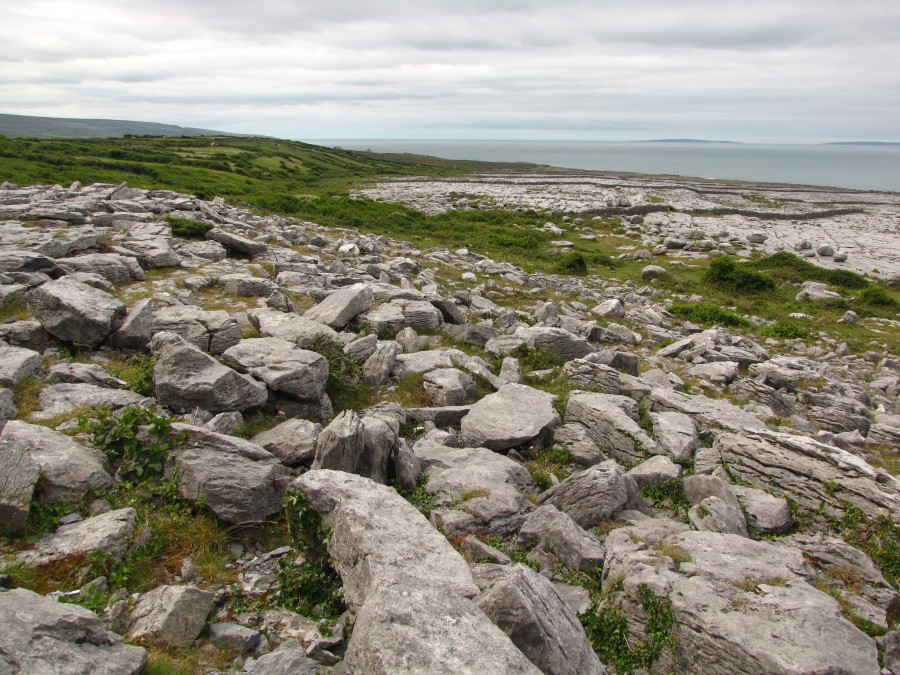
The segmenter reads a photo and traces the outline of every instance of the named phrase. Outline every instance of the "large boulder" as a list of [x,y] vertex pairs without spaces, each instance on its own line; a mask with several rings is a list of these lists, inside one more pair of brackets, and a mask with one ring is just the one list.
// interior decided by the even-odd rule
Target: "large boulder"
[[304,317],[268,309],[248,310],[248,317],[253,325],[258,329],[262,337],[274,337],[283,339],[303,348],[307,347],[320,340],[327,340],[338,344],[342,344],[337,332],[328,326]]
[[392,489],[352,474],[327,470],[313,470],[295,479],[291,489],[301,491],[313,508],[333,530],[328,550],[344,583],[344,598],[357,618],[346,654],[347,667],[353,672],[381,674],[396,673],[463,673],[472,672],[539,673],[506,635],[479,610],[472,599],[479,594],[466,562],[417,510]]
[[614,460],[608,460],[591,468],[575,473],[540,495],[539,503],[552,505],[569,516],[582,528],[588,529],[613,518],[623,509],[643,506],[638,486],[632,478],[626,475]]
[[[0,433],[0,456],[28,458],[20,466],[20,470],[31,476],[33,472],[30,462],[39,467],[40,475],[38,491],[41,500],[64,501],[76,500],[91,490],[102,490],[113,486],[113,479],[105,468],[104,457],[96,450],[83,446],[70,437],[48,428],[19,421],[9,421]],[[28,481],[22,483],[17,479],[16,484],[23,487]]]
[[165,647],[185,647],[190,645],[199,635],[206,624],[207,617],[213,608],[215,597],[213,593],[191,586],[163,586],[155,588],[141,597],[132,613],[127,636],[132,640],[142,640]]
[[515,336],[525,341],[528,346],[534,349],[543,349],[567,361],[581,358],[594,351],[594,348],[586,339],[564,329],[544,326],[535,326],[517,330]]
[[86,673],[97,675],[137,675],[143,672],[146,664],[146,653],[143,648],[124,644],[121,637],[108,630],[96,614],[75,604],[64,604],[25,589],[20,588],[0,593],[0,659],[0,672],[42,675],[78,675]]
[[648,605],[671,606],[671,627],[656,626],[656,638],[669,637],[676,648],[659,654],[657,666],[678,672],[709,674],[754,673],[858,673],[872,675],[879,673],[876,643],[842,616],[840,605],[830,596],[813,587],[814,573],[799,550],[728,534],[684,531],[684,525],[670,521],[650,520],[612,531],[606,540],[607,552],[602,583],[607,595],[607,607],[617,607],[625,617],[630,634],[625,638],[632,649],[649,638]]
[[0,341],[0,386],[7,387],[13,387],[23,378],[32,376],[39,372],[41,367],[41,356],[36,352],[25,348],[10,346]]
[[74,556],[81,556],[85,558],[98,554],[116,559],[120,559],[129,547],[134,533],[134,524],[136,513],[133,508],[124,508],[103,514],[78,522],[60,527],[53,533],[45,536],[36,543],[33,549],[18,554],[19,560],[27,565],[47,565]]
[[175,465],[178,469],[179,490],[184,497],[192,501],[203,500],[206,506],[217,518],[230,523],[260,522],[281,511],[283,490],[287,482],[288,471],[283,465],[270,461],[253,461],[245,457],[208,448],[199,447],[180,451],[175,454]]
[[342,329],[357,316],[371,307],[374,296],[372,289],[368,285],[360,283],[345,287],[333,292],[318,304],[306,311],[303,316],[307,319],[327,325],[336,330]]
[[265,385],[220,363],[212,357],[173,333],[167,332],[154,335],[153,346],[159,355],[154,367],[154,381],[157,398],[160,404],[179,412],[189,412],[196,408],[216,412],[258,408],[267,401],[267,393]]
[[777,496],[792,499],[804,512],[815,515],[823,508],[826,513],[840,517],[844,514],[848,503],[860,509],[869,516],[876,517],[885,515],[900,523],[900,481],[884,471],[875,468],[853,453],[806,437],[763,430],[745,430],[742,434],[733,433],[721,434],[714,443],[713,450],[720,461],[727,465],[730,473],[751,486],[766,490]]
[[145,274],[136,260],[132,258],[112,253],[93,253],[63,259],[58,261],[60,267],[71,273],[80,273],[95,274],[118,286],[126,284],[134,280],[144,280]]
[[634,463],[642,461],[648,454],[656,451],[656,442],[648,436],[638,423],[637,405],[630,399],[621,396],[597,393],[575,392],[570,396],[566,410],[566,423],[576,422],[584,426],[591,438],[611,455],[623,461]]
[[519,445],[540,436],[544,431],[558,424],[560,419],[553,405],[554,396],[525,385],[507,384],[498,391],[479,400],[462,420],[461,435],[469,445],[486,447],[493,450],[501,450]]
[[33,413],[31,417],[36,420],[51,419],[60,415],[64,415],[95,406],[106,406],[112,410],[139,404],[144,401],[146,397],[129,390],[112,388],[95,384],[79,383],[62,383],[44,387],[39,396],[41,410]]
[[444,446],[432,439],[424,438],[415,443],[413,450],[428,477],[428,489],[435,494],[434,501],[437,506],[451,507],[470,514],[479,529],[498,536],[509,536],[518,530],[524,519],[524,512],[532,506],[523,496],[523,492],[533,490],[533,483],[530,475],[524,466],[500,454],[484,448],[452,448]]
[[277,457],[281,462],[289,466],[311,463],[315,456],[318,437],[322,430],[322,425],[303,419],[290,419],[273,428],[258,434],[251,439],[253,443],[260,445]]
[[126,314],[125,305],[110,294],[68,277],[45,283],[30,292],[27,301],[30,310],[46,331],[55,337],[79,347],[93,348],[98,345],[121,324]]
[[221,358],[225,364],[242,373],[248,373],[261,380],[272,390],[285,393],[302,400],[319,401],[325,392],[329,369],[327,360],[318,353],[297,348],[293,343],[277,338],[257,338],[243,340],[223,353]]
[[559,565],[571,570],[594,570],[603,564],[605,553],[602,543],[595,535],[578,526],[572,518],[551,504],[544,504],[530,513],[520,529],[515,541],[517,546],[530,548],[528,559],[539,563],[545,569],[555,569]]
[[560,596],[550,581],[523,565],[517,565],[510,568],[504,576],[495,582],[477,600],[479,608],[508,635],[513,642],[542,672],[557,675],[599,675],[607,672],[593,650],[577,617]]
[[192,305],[175,305],[170,307],[161,307],[153,310],[151,330],[153,335],[166,331],[175,333],[204,352],[219,355],[242,340],[242,329],[235,319],[223,310],[207,311]]

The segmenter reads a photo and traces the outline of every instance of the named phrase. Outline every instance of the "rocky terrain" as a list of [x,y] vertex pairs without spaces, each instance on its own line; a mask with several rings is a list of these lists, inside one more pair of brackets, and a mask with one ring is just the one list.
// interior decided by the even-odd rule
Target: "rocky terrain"
[[[186,672],[319,673],[900,673],[900,483],[894,475],[900,442],[900,357],[885,350],[856,351],[824,330],[804,339],[762,338],[738,328],[702,327],[677,318],[653,279],[661,261],[787,247],[826,265],[896,275],[898,196],[760,187],[752,191],[690,181],[535,175],[384,183],[367,194],[433,211],[479,204],[572,213],[544,227],[591,238],[593,217],[619,216],[646,248],[642,281],[535,274],[469,250],[418,249],[402,241],[252,212],[215,200],[109,184],[0,188],[0,524],[1,528],[0,673],[140,673],[176,658]],[[210,532],[220,533],[209,557],[196,546]],[[798,293],[830,293],[824,286],[805,284]],[[716,219],[684,213],[725,209]]]

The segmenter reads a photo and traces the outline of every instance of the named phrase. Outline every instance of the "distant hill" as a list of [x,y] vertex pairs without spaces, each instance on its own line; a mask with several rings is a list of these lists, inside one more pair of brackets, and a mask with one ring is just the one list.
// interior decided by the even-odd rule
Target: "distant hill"
[[838,146],[900,146],[900,142],[888,142],[866,141],[848,141],[846,142],[832,142],[823,144],[823,145]]
[[656,139],[641,141],[639,142],[648,143],[667,143],[690,144],[739,144],[739,142],[733,141],[710,140],[686,138],[666,138],[662,139]]
[[12,138],[108,138],[123,137],[127,135],[142,136],[146,135],[175,137],[188,136],[240,136],[236,134],[204,129],[157,123],[125,120],[57,118],[6,114],[0,114],[0,135]]

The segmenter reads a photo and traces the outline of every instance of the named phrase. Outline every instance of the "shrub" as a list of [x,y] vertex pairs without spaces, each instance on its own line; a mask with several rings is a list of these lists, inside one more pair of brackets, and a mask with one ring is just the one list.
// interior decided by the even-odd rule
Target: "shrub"
[[796,283],[800,283],[804,281],[818,281],[846,288],[865,288],[868,284],[867,280],[858,274],[847,270],[834,270],[820,267],[791,253],[783,251],[760,259],[749,264],[755,269],[767,271],[777,278]]
[[787,339],[808,339],[811,330],[806,326],[794,322],[786,321],[779,321],[764,328],[762,332],[763,336]]
[[876,286],[871,286],[862,290],[855,298],[855,303],[870,307],[879,308],[897,308],[900,304],[889,295],[883,288]]
[[713,260],[704,276],[706,281],[723,290],[739,293],[754,294],[775,290],[775,282],[772,278],[755,271],[744,264],[740,264],[730,257],[722,256]]
[[558,274],[565,274],[583,276],[588,272],[586,259],[582,254],[575,252],[567,252],[561,256],[557,268]]
[[168,216],[164,219],[171,227],[173,235],[184,238],[199,239],[205,238],[206,233],[212,229],[213,225],[206,222],[191,219]]
[[717,305],[709,303],[677,303],[669,306],[668,311],[674,315],[684,319],[698,323],[713,324],[728,327],[743,327],[749,325],[746,320],[734,313],[723,309]]

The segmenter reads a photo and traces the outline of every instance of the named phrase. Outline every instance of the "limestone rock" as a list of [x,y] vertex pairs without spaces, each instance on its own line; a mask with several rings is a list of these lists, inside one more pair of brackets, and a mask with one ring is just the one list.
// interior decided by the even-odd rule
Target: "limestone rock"
[[364,429],[361,421],[354,411],[346,410],[339,414],[318,436],[315,458],[312,465],[312,469],[329,469],[347,472],[355,472],[365,447]]
[[353,672],[378,673],[434,673],[485,672],[534,673],[538,672],[495,625],[477,609],[472,600],[478,592],[465,562],[419,512],[392,489],[351,474],[326,470],[312,470],[295,480],[292,488],[303,492],[310,504],[333,529],[329,550],[344,583],[344,595],[349,608],[357,612],[357,619],[346,656],[347,665]]
[[[648,520],[635,526],[615,530],[606,538],[607,554],[604,569],[604,588],[612,592],[607,602],[614,603],[625,613],[630,630],[640,632],[646,621],[640,598],[642,587],[672,603],[674,624],[668,634],[679,647],[668,657],[663,654],[658,663],[677,672],[706,673],[783,673],[839,672],[875,675],[879,672],[875,643],[842,616],[839,603],[810,585],[814,574],[800,553],[781,546],[728,534],[683,531],[683,525],[669,521]],[[614,580],[623,580],[620,592],[610,590]],[[677,554],[678,563],[668,554]]]
[[129,547],[134,531],[134,524],[136,513],[133,508],[125,508],[92,517],[82,521],[60,527],[53,533],[45,536],[36,543],[33,549],[21,553],[18,557],[24,564],[37,566],[50,564],[77,555],[81,555],[87,558],[94,554],[100,554],[119,560]]
[[605,554],[602,544],[596,536],[578,526],[572,518],[551,504],[546,504],[537,508],[527,516],[516,538],[516,545],[520,547],[532,548],[527,559],[541,563],[542,568],[554,569],[558,563],[571,570],[592,570],[602,565]]
[[4,343],[0,342],[0,386],[7,387],[14,387],[19,380],[37,374],[41,367],[41,355],[32,350],[13,346],[9,346]]
[[612,455],[626,461],[633,462],[643,460],[647,453],[652,453],[656,448],[656,444],[639,425],[637,421],[637,406],[633,401],[624,397],[597,393],[575,392],[570,396],[567,406],[565,419],[567,423],[577,422],[584,426],[593,440]]
[[564,329],[544,326],[535,326],[517,330],[515,336],[524,340],[527,345],[534,349],[543,349],[566,360],[581,358],[594,351],[594,347],[585,339]]
[[475,397],[476,387],[474,380],[466,373],[454,368],[432,370],[423,376],[423,386],[429,397],[431,404],[436,406],[463,405]]
[[28,296],[28,306],[34,316],[48,333],[62,340],[80,347],[92,348],[98,345],[119,326],[126,314],[126,306],[110,294],[64,276],[63,278],[46,283],[33,290]]
[[589,467],[609,459],[599,448],[583,425],[576,423],[566,423],[554,430],[553,435],[554,444],[563,445],[571,454],[575,462],[583,467]]
[[331,293],[321,302],[304,313],[304,318],[325,324],[337,330],[342,329],[357,316],[371,307],[374,296],[372,289],[367,284],[354,284]]
[[667,455],[673,460],[679,462],[691,460],[700,443],[696,428],[690,416],[677,412],[657,412],[651,414],[654,435],[657,442],[656,452]]
[[128,635],[131,640],[144,640],[161,646],[182,647],[190,645],[199,635],[206,623],[206,619],[214,605],[214,594],[192,586],[170,586],[164,585],[156,588],[141,597],[132,614]]
[[0,455],[11,454],[21,456],[26,456],[39,467],[41,477],[39,495],[42,499],[56,501],[76,500],[90,490],[102,490],[112,486],[113,480],[104,467],[104,458],[96,451],[80,444],[70,437],[45,427],[18,421],[9,421],[0,433]]
[[322,429],[322,425],[302,419],[290,419],[273,428],[258,434],[250,440],[255,443],[267,449],[283,463],[292,466],[311,463],[315,456],[317,439]]
[[477,402],[462,421],[461,434],[469,445],[486,447],[493,450],[500,450],[522,444],[540,435],[545,430],[559,424],[559,416],[553,405],[554,396],[524,385],[506,384],[496,393],[486,396]]
[[374,352],[369,357],[364,364],[363,369],[363,376],[365,381],[372,385],[379,386],[386,383],[395,366],[397,357],[402,353],[402,348],[397,342],[391,341],[387,341],[383,342],[379,341]]
[[282,510],[282,496],[287,480],[288,471],[283,465],[268,461],[255,462],[237,455],[201,447],[177,452],[174,459],[178,472],[178,483],[181,494],[187,499],[194,501],[203,498],[208,509],[218,518],[229,523],[260,522]]
[[160,355],[154,366],[154,380],[157,398],[160,404],[179,412],[188,412],[198,407],[211,413],[260,407],[268,399],[265,385],[224,365],[175,334],[166,332],[154,336],[153,345]]
[[256,338],[243,340],[223,353],[222,358],[224,363],[239,372],[248,373],[261,380],[272,390],[286,393],[300,400],[320,400],[325,391],[329,368],[326,359],[318,353],[297,348],[293,343],[277,338]]
[[59,415],[67,414],[80,409],[103,405],[115,410],[125,407],[139,404],[145,401],[145,397],[130,390],[118,389],[113,389],[106,386],[99,386],[95,384],[66,383],[47,386],[38,395],[42,410],[32,413],[32,419],[50,419]]
[[618,464],[613,460],[609,460],[590,468],[573,474],[539,496],[539,503],[552,505],[569,516],[582,528],[589,529],[604,521],[613,519],[620,510],[642,504],[638,488],[634,480],[624,474]]
[[731,490],[737,498],[745,515],[748,525],[763,534],[780,534],[789,530],[792,524],[792,518],[787,501],[783,498],[775,497],[762,490],[738,485],[731,485]]
[[60,603],[28,590],[20,588],[0,593],[0,625],[4,626],[0,634],[0,673],[31,673],[37,675],[89,673],[97,675],[137,675],[143,672],[146,664],[146,653],[143,648],[124,644],[120,637],[106,629],[97,615],[77,605]]
[[164,331],[169,331],[177,334],[202,351],[212,354],[220,354],[242,340],[242,329],[235,319],[223,310],[209,311],[190,305],[176,305],[171,307],[161,307],[153,311],[151,331],[154,335]]
[[639,486],[643,487],[657,485],[662,483],[674,481],[680,478],[683,470],[681,466],[675,463],[668,457],[661,455],[657,455],[646,460],[627,472],[628,476],[632,477]]
[[606,672],[592,648],[578,619],[548,580],[522,565],[516,565],[477,599],[479,608],[510,637],[514,644],[544,673],[580,675],[599,674]]
[[250,321],[259,330],[261,337],[274,337],[283,339],[293,343],[301,348],[305,348],[322,339],[341,344],[337,332],[325,325],[301,316],[265,309],[247,311]]

